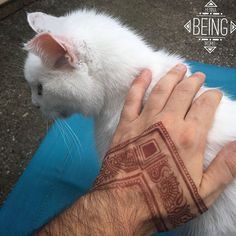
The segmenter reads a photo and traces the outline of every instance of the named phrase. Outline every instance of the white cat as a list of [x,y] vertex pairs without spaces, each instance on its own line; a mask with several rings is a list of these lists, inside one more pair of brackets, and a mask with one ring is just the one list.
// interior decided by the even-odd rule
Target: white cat
[[[113,17],[90,10],[80,10],[66,16],[56,17],[37,12],[28,14],[28,21],[32,29],[38,34],[24,46],[29,53],[25,65],[25,77],[31,87],[33,104],[39,107],[44,115],[50,118],[69,116],[73,113],[80,113],[95,117],[97,149],[102,159],[109,146],[114,131],[117,125],[126,94],[134,77],[144,68],[151,69],[153,76],[152,84],[149,88],[148,94],[155,83],[171,68],[176,64],[185,62],[178,56],[169,54],[163,51],[156,51],[145,42],[140,36]],[[224,192],[210,209],[203,215],[180,228],[179,235],[210,236],[236,236],[236,182],[233,182]],[[217,111],[214,124],[210,132],[205,157],[205,168],[210,163],[225,143],[236,139],[236,102],[224,97]],[[190,69],[187,74],[190,75]]]

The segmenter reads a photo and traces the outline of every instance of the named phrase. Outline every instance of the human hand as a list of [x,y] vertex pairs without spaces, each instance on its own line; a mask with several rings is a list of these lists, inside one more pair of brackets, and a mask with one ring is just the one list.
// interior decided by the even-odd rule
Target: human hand
[[215,112],[223,95],[217,90],[208,90],[192,101],[204,82],[205,75],[199,72],[183,80],[186,70],[185,65],[179,65],[167,73],[157,84],[153,89],[143,109],[141,111],[143,96],[151,81],[151,73],[147,69],[134,81],[127,97],[118,127],[114,135],[111,147],[106,156],[99,176],[92,191],[111,190],[121,198],[126,200],[119,202],[119,206],[116,210],[119,215],[126,209],[130,209],[130,216],[136,213],[136,218],[133,222],[140,233],[146,227],[147,231],[152,231],[155,225],[159,232],[174,228],[202,214],[216,199],[223,190],[227,184],[231,182],[236,174],[236,154],[235,142],[229,145],[221,151],[205,172],[203,170],[203,161],[207,135],[213,121]]
[[114,235],[149,235],[156,231],[164,231],[181,225],[207,210],[207,209],[236,175],[236,142],[232,142],[222,149],[207,169],[203,172],[203,162],[205,145],[208,131],[211,126],[215,112],[222,96],[220,92],[216,90],[207,91],[193,101],[193,99],[204,81],[205,76],[201,73],[197,73],[186,80],[182,80],[186,72],[186,68],[182,67],[173,69],[156,84],[143,109],[141,111],[143,96],[151,80],[151,73],[147,69],[135,80],[128,94],[117,130],[114,135],[111,147],[104,160],[102,168],[93,188],[90,192],[78,199],[73,205],[42,228],[37,235]]

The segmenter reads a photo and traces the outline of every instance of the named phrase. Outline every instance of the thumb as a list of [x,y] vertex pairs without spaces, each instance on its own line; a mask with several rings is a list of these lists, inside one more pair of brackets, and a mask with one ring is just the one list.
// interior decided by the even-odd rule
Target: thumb
[[225,187],[229,184],[235,179],[236,175],[236,141],[234,141],[229,143],[218,153],[216,157],[211,163],[208,167],[203,175],[202,182],[201,180],[200,191],[199,189],[200,194],[204,200],[205,204],[209,207],[223,191]]

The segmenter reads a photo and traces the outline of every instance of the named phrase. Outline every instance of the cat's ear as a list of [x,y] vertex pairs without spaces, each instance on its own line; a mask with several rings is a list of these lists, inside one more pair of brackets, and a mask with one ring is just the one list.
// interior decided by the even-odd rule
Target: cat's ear
[[63,37],[57,36],[55,36],[49,33],[43,33],[36,35],[34,38],[24,45],[24,49],[40,57],[42,61],[47,67],[54,68],[63,68],[67,67],[74,68],[78,65],[79,56],[72,42],[71,42],[67,39]]
[[44,32],[48,32],[52,31],[49,29],[54,29],[52,28],[57,26],[56,25],[58,22],[59,18],[54,16],[48,15],[44,13],[40,12],[36,12],[32,13],[27,13],[27,20],[30,26],[35,32],[40,33]]

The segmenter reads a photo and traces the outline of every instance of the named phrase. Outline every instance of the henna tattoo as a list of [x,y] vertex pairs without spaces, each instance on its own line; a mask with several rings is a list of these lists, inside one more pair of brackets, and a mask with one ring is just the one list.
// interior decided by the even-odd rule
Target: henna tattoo
[[102,165],[101,172],[94,185],[93,190],[100,190],[108,188],[126,188],[132,186],[138,186],[142,193],[147,206],[150,211],[152,219],[155,219],[155,224],[158,232],[166,231],[176,227],[192,219],[206,211],[207,208],[199,194],[197,188],[188,171],[167,131],[161,122],[158,122],[145,131],[140,135],[113,148],[108,152]]

